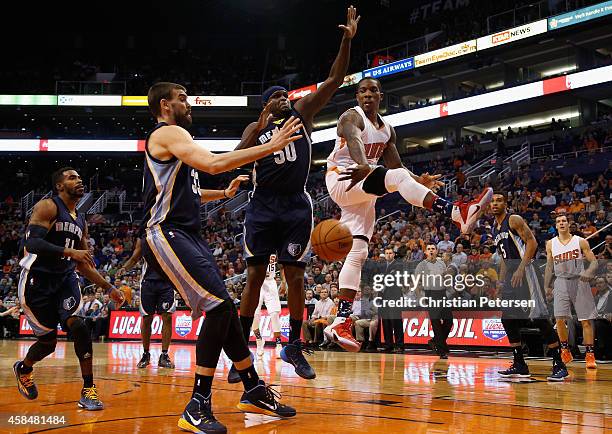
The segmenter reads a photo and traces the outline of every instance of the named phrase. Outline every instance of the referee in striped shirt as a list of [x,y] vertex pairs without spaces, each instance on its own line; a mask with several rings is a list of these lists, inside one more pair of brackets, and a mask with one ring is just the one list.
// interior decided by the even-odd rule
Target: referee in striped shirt
[[[425,291],[425,296],[435,300],[439,300],[446,296],[446,290],[443,284],[444,276],[454,271],[451,267],[447,267],[443,260],[438,257],[438,250],[436,244],[428,244],[426,247],[426,258],[418,264],[415,270],[415,275],[421,275],[419,287]],[[434,336],[428,343],[431,349],[435,351],[442,359],[447,359],[449,351],[446,341],[452,328],[453,322],[452,310],[448,307],[429,307],[428,310]],[[432,276],[440,276],[435,278]]]

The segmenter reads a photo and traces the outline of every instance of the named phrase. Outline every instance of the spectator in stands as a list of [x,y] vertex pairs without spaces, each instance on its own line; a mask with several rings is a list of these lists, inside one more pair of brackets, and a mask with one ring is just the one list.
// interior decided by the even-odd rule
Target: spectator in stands
[[[351,318],[353,321],[356,340],[363,344],[365,337],[364,331],[368,329],[368,345],[361,348],[367,352],[376,352],[376,335],[378,328],[378,322],[377,309],[374,305],[372,299],[372,289],[368,286],[364,286],[362,291],[358,290],[353,304]],[[359,302],[357,303],[357,294],[359,297]]]
[[[580,212],[585,210],[585,205],[579,198],[575,197],[569,207],[569,209],[562,213],[564,213],[564,214],[568,212],[573,214],[580,213]],[[557,214],[561,214],[562,212],[557,209]]]
[[314,310],[310,318],[302,324],[302,329],[306,343],[312,346],[316,345],[320,340],[322,334],[323,328],[327,326],[327,317],[330,316],[334,304],[333,300],[329,298],[329,294],[327,290],[322,288],[320,291],[320,299],[315,304]]
[[305,292],[305,303],[306,305],[311,304],[315,304],[317,300],[314,298],[314,294],[312,290],[311,289],[307,289]]
[[[17,302],[12,306],[0,314],[0,319],[4,328],[6,331],[9,339],[16,339],[19,335],[19,320],[21,312],[21,309],[19,301],[15,301]],[[4,333],[3,331],[0,337],[3,337]]]
[[612,273],[607,273],[605,280],[602,276],[596,279],[596,289],[597,287],[596,302],[598,316],[595,321],[595,334],[596,340],[594,349],[597,360],[612,360],[612,297],[609,295],[612,288]]
[[452,261],[457,267],[459,267],[464,264],[467,264],[467,260],[468,258],[465,252],[464,253],[464,248],[463,244],[457,244],[456,247],[456,252],[453,254]]
[[444,234],[444,239],[438,243],[437,247],[439,252],[451,252],[453,251],[455,247],[455,243],[454,242],[450,240],[450,236],[449,232]]
[[5,316],[10,315],[5,313],[8,310],[4,305],[3,301],[0,298],[0,339],[3,339],[5,334]]
[[556,197],[553,194],[552,190],[548,189],[547,191],[546,189],[546,194],[542,199],[542,204],[544,208],[549,209],[553,209],[556,207],[557,203]]
[[127,285],[125,280],[122,280],[118,278],[116,279],[115,280],[115,287],[119,289],[124,295],[125,299],[125,303],[128,305],[132,305],[132,300],[133,296],[132,292],[132,288]]

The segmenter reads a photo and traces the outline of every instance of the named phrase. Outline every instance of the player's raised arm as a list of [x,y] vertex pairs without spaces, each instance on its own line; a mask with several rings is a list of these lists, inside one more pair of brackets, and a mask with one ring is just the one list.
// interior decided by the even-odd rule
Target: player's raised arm
[[347,10],[347,18],[346,25],[338,25],[344,32],[337,56],[332,66],[328,77],[315,92],[308,95],[295,103],[295,110],[301,114],[307,124],[306,127],[309,131],[312,127],[312,121],[315,115],[326,105],[342,83],[347,73],[350,55],[351,41],[357,31],[358,23],[360,19],[355,8],[351,5]]
[[589,263],[589,267],[581,275],[581,280],[587,282],[591,280],[595,275],[597,271],[598,267],[598,263],[597,259],[592,251],[588,242],[586,239],[580,239],[580,247],[582,251],[584,257]]
[[260,146],[219,154],[214,154],[203,147],[196,144],[185,128],[173,125],[158,129],[150,139],[150,146],[158,146],[188,165],[202,171],[213,175],[231,170],[254,161],[283,148],[293,141],[300,139],[303,135],[294,135],[302,126],[299,119],[291,117],[280,130],[275,131],[270,141]]
[[257,122],[253,122],[248,125],[245,129],[242,135],[241,140],[235,150],[244,149],[251,147],[256,145],[256,140],[259,132],[265,128],[273,117],[271,113],[272,104],[269,100],[260,114]]
[[524,277],[525,272],[525,268],[532,260],[537,250],[537,242],[533,234],[523,218],[517,215],[511,215],[509,219],[509,225],[511,229],[515,231],[526,244],[525,252],[517,269],[513,275],[511,283],[514,288],[520,285]]

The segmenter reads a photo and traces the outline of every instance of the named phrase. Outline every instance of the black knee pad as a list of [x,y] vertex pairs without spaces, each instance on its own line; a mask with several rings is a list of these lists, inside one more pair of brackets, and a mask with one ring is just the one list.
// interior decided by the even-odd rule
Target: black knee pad
[[74,344],[75,352],[79,360],[81,361],[85,359],[91,358],[93,353],[91,337],[89,331],[82,318],[76,317],[76,319],[71,320],[69,327],[70,330],[74,339]]
[[521,342],[520,329],[523,321],[519,319],[512,319],[502,318],[501,321],[503,325],[510,343],[517,343]]
[[37,337],[37,342],[29,348],[27,356],[30,360],[37,362],[43,359],[54,352],[56,347],[57,341],[57,330],[53,330],[53,331],[41,336]]
[[558,333],[554,330],[553,326],[549,320],[544,318],[533,319],[533,324],[540,330],[543,340],[546,345],[551,345],[559,342]]
[[378,196],[382,196],[388,193],[385,184],[385,177],[388,170],[386,167],[379,166],[370,173],[365,180],[363,184],[363,190],[364,192]]

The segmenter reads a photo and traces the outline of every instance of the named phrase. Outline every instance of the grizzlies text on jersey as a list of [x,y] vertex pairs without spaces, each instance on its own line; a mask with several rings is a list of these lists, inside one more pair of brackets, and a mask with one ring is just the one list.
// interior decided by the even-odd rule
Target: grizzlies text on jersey
[[[281,150],[260,159],[254,163],[253,180],[256,192],[258,189],[287,194],[292,193],[299,193],[304,191],[311,163],[311,139],[305,130],[299,130],[294,134],[303,134],[302,138],[291,143]],[[273,132],[276,128],[281,128],[290,116],[298,117],[303,121],[299,113],[292,108],[292,113],[285,118],[270,122],[267,127],[260,131],[257,141],[257,145],[262,145],[271,140]]]
[[[57,214],[56,218],[44,239],[48,242],[64,248],[71,248],[80,249],[80,244],[86,224],[85,214],[78,213],[74,219],[64,202],[57,195],[51,198],[57,207]],[[63,274],[75,270],[76,264],[71,258],[60,257],[42,256],[27,252],[24,247],[23,257],[20,262],[21,266],[26,269],[40,272],[58,274]],[[29,234],[25,233],[24,244]]]

